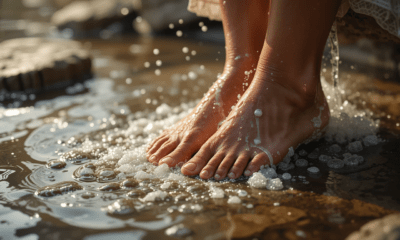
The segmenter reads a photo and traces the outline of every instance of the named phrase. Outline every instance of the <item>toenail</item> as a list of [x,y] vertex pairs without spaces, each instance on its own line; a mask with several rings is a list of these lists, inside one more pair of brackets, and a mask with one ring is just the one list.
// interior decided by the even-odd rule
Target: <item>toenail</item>
[[235,178],[235,174],[232,172],[228,174],[228,177],[232,179]]
[[209,172],[207,170],[203,170],[200,175],[202,175],[204,177],[208,177],[209,176]]
[[154,160],[155,160],[155,155],[152,155],[149,159],[150,162]]
[[182,167],[186,170],[190,171],[194,171],[196,169],[197,165],[194,163],[188,163],[186,164]]
[[244,174],[247,176],[251,175],[251,171],[247,170],[246,170]]
[[164,163],[166,163],[168,165],[172,163],[173,159],[170,157],[166,157],[164,158],[160,161],[160,165]]
[[220,179],[222,177],[218,174],[215,174],[214,178],[216,179]]

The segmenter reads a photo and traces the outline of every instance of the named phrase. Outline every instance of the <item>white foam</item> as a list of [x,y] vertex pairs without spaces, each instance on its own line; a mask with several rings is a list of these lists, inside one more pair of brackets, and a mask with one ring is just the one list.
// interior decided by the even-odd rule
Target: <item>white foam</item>
[[211,193],[210,191],[210,197],[213,198],[224,198],[225,194],[223,189],[213,186],[211,186],[210,189]]
[[247,183],[252,187],[255,188],[266,188],[268,180],[264,175],[258,172],[256,172],[250,177]]
[[158,190],[158,191],[148,193],[144,198],[140,199],[141,201],[146,202],[153,202],[159,199],[162,200],[164,200],[168,195],[168,193],[163,191]]
[[272,179],[268,181],[267,186],[266,186],[268,190],[279,190],[283,189],[283,185],[281,180],[278,178],[274,178],[276,179]]

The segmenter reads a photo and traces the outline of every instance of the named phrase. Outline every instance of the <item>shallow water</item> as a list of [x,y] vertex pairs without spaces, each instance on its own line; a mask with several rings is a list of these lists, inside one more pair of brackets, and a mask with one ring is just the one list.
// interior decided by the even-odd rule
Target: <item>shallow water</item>
[[[400,210],[399,177],[400,168],[397,162],[400,139],[398,135],[400,115],[393,106],[400,95],[400,85],[393,83],[383,82],[373,76],[367,76],[355,70],[341,72],[344,105],[335,105],[335,96],[328,84],[325,93],[331,97],[333,121],[325,139],[299,147],[288,163],[296,167],[285,171],[278,165],[277,175],[282,181],[283,190],[273,191],[250,187],[245,177],[235,181],[202,181],[197,178],[186,178],[179,174],[179,169],[154,168],[141,157],[144,146],[162,129],[185,115],[203,95],[222,70],[224,59],[224,46],[193,40],[170,38],[121,38],[111,40],[86,40],[81,42],[93,52],[94,79],[43,94],[14,96],[12,100],[3,101],[0,111],[0,202],[0,236],[6,239],[107,239],[111,238],[148,239],[167,239],[176,237],[185,239],[298,239],[307,238],[342,239],[368,221]],[[363,141],[361,151],[354,153],[364,158],[355,166],[347,165],[337,169],[327,162],[318,159],[321,155],[343,159],[349,143],[376,133],[380,141],[370,146]],[[163,103],[172,107],[160,107]],[[379,119],[380,129],[375,127]],[[265,169],[264,175],[272,174]],[[349,116],[339,114],[346,111]]]

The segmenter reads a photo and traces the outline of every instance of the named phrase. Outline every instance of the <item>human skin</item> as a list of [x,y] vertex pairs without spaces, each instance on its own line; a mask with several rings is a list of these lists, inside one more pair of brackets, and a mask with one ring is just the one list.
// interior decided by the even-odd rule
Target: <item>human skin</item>
[[[227,177],[234,179],[244,174],[248,176],[259,170],[261,165],[279,163],[288,152],[289,147],[295,148],[300,144],[322,130],[329,123],[329,109],[320,83],[320,70],[324,46],[338,9],[340,5],[340,0],[306,0],[302,1],[284,0],[271,0],[269,10],[271,14],[258,12],[257,19],[266,19],[267,29],[255,74],[249,87],[219,128],[215,127],[199,140],[187,141],[183,137],[177,148],[163,158],[158,164],[167,163],[170,167],[182,162],[186,162],[181,169],[182,173],[186,175],[195,175],[200,174],[200,178],[207,179],[213,177],[218,180]],[[229,33],[225,32],[227,48],[232,41],[230,38],[242,38],[240,31],[235,30],[237,26],[232,19],[237,19],[244,10],[239,8],[239,0],[232,0],[225,4],[221,3],[224,31],[229,25]],[[225,89],[236,89],[240,87],[242,82],[224,82]],[[236,72],[231,70],[233,80]],[[255,115],[256,110],[262,114]],[[255,126],[258,120],[260,126]]]

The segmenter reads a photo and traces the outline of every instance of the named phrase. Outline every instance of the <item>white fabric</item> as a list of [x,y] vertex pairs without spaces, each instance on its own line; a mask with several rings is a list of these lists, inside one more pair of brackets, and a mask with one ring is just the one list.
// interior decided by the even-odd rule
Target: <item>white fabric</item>
[[[339,17],[343,17],[347,11],[349,7],[354,11],[358,13],[364,14],[373,17],[380,26],[392,34],[400,38],[400,0],[343,0],[341,6],[337,15]],[[221,20],[221,13],[219,4],[219,0],[189,0],[188,10],[197,14],[198,16],[207,17],[212,20]]]

